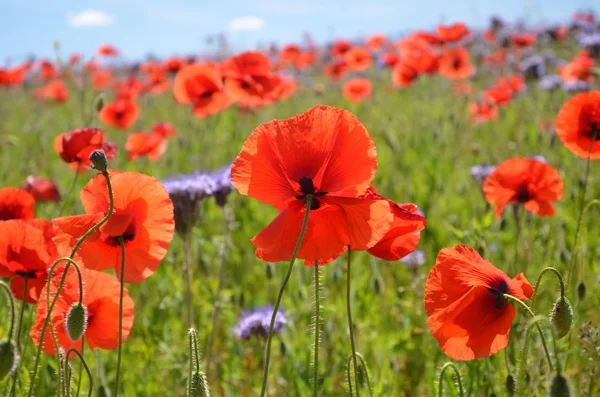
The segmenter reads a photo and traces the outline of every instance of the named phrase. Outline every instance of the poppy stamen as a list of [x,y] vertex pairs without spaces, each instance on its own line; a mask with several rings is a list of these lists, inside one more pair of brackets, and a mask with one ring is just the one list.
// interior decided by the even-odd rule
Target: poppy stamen
[[516,200],[521,203],[526,203],[526,202],[531,200],[532,198],[530,193],[527,188],[521,188],[516,195]]
[[488,290],[497,298],[496,303],[496,308],[498,309],[502,309],[506,303],[506,299],[504,298],[504,294],[508,293],[508,283],[504,280],[500,280],[495,288],[488,287]]

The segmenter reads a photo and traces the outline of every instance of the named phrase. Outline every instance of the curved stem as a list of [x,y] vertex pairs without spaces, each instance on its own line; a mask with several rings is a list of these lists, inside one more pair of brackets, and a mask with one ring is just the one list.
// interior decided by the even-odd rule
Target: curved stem
[[288,269],[278,295],[271,319],[269,329],[269,333],[267,339],[267,343],[265,351],[265,366],[264,370],[260,396],[264,397],[266,392],[267,386],[270,359],[271,343],[276,316],[278,312],[282,297],[286,286],[291,276],[292,270],[305,233],[307,228],[312,200],[312,195],[306,195],[306,204],[305,215],[298,239],[291,258]]
[[459,390],[459,396],[464,397],[465,394],[460,373],[457,368],[455,364],[451,362],[447,362],[442,366],[439,377],[438,384],[438,397],[443,397],[443,379],[445,372],[448,368],[452,368],[452,369],[456,375],[457,383]]
[[315,299],[315,327],[314,350],[314,372],[313,376],[314,386],[313,396],[316,397],[318,396],[318,369],[319,355],[320,321],[320,284],[319,265],[318,261],[315,261],[314,266],[314,277]]
[[[107,184],[107,188],[109,197],[109,206],[107,214],[95,225],[90,228],[75,244],[68,259],[62,258],[54,262],[48,276],[48,282],[47,287],[49,291],[52,269],[61,261],[68,260],[58,287],[54,297],[50,305],[40,333],[40,340],[37,347],[36,357],[28,393],[28,397],[32,396],[38,369],[44,337],[48,324],[50,320],[52,311],[58,299],[60,293],[64,285],[70,264],[76,264],[72,259],[77,251],[83,243],[90,235],[98,230],[111,216],[114,209],[114,198],[111,183],[108,172],[102,172]],[[80,300],[82,295],[81,288],[80,290]]]
[[[351,308],[351,255],[352,251],[350,247],[348,247],[347,260],[347,277],[346,294],[347,312],[349,331],[352,353],[352,357],[354,378],[356,389],[356,396],[358,397],[360,395],[357,365],[356,356],[356,352],[354,336],[353,327]],[[352,396],[351,386],[352,382],[349,378],[350,392]]]
[[186,298],[188,321],[188,327],[192,327],[194,315],[193,310],[192,288],[193,278],[193,274],[191,252],[191,236],[188,232],[184,237],[184,257],[186,272]]
[[561,274],[556,268],[550,267],[545,267],[540,273],[536,281],[534,291],[531,302],[531,310],[533,311],[535,307],[536,297],[539,290],[540,283],[544,274],[548,272],[554,273],[559,281],[560,287],[561,298],[564,298],[565,290],[564,282]]
[[118,238],[121,251],[121,257],[120,280],[120,286],[119,309],[119,318],[118,341],[118,353],[115,384],[114,395],[115,397],[118,395],[119,389],[120,372],[122,353],[122,337],[123,315],[124,284],[125,262],[126,258],[125,251],[125,245],[124,240],[122,236]]
[[210,378],[212,363],[212,354],[213,346],[218,324],[218,318],[221,306],[220,299],[221,292],[225,281],[225,270],[228,256],[229,234],[229,221],[230,223],[228,207],[226,204],[223,208],[224,227],[223,231],[224,245],[223,251],[221,255],[221,261],[219,271],[217,288],[215,293],[214,300],[212,318],[212,327],[210,332],[205,356],[206,364],[206,376],[209,380]]
[[15,308],[14,299],[11,291],[8,285],[2,281],[0,281],[0,285],[6,292],[8,297],[10,309],[10,316],[11,320],[9,330],[8,342],[10,342],[12,338],[14,326],[15,314]]
[[[76,354],[80,359],[80,362],[82,366],[85,370],[88,376],[89,381],[88,396],[89,397],[93,396],[92,395],[93,389],[93,378],[90,370],[85,360],[84,359],[83,354],[78,351],[74,349],[69,349],[69,350],[66,355],[66,360],[68,364],[69,356],[72,353]],[[78,386],[78,390],[77,395],[79,392],[79,388]]]
[[[554,366],[552,362],[551,356],[548,349],[545,336],[542,329],[536,321],[536,326],[539,333],[546,356],[550,369],[554,369]],[[527,306],[524,302],[517,298],[511,295],[507,294],[503,294],[503,297],[512,302],[515,303],[527,311],[529,315],[533,318],[537,317],[536,316],[529,306]]]
[[361,354],[357,352],[356,355],[359,359],[365,375],[365,380],[368,388],[369,394],[370,397],[373,397],[372,388],[365,360],[364,359]]

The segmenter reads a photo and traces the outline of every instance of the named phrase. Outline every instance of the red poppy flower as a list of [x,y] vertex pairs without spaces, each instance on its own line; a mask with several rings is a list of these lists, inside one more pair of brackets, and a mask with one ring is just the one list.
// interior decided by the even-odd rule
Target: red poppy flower
[[175,128],[172,123],[166,122],[158,122],[154,124],[152,128],[152,132],[155,132],[160,134],[165,137],[169,137],[174,135],[175,133]]
[[81,59],[81,58],[80,54],[76,53],[73,53],[69,58],[69,63],[72,67],[73,66],[79,63]]
[[401,59],[401,61],[397,63],[392,72],[392,80],[395,86],[407,87],[411,85],[414,80],[418,77],[418,72],[412,67],[405,63]]
[[26,178],[25,182],[22,187],[25,191],[29,192],[34,196],[36,201],[51,201],[60,202],[61,196],[57,186],[52,180],[48,178],[43,178],[35,175],[31,175]]
[[171,86],[171,80],[168,79],[164,72],[159,70],[152,72],[148,75],[148,79],[146,84],[141,91],[147,92],[153,95],[159,95],[169,90]]
[[541,216],[553,215],[555,211],[550,202],[559,201],[563,194],[563,182],[557,171],[550,165],[537,159],[527,158],[513,158],[505,161],[499,165],[495,169],[486,179],[483,186],[483,191],[488,203],[495,205],[495,213],[497,217],[501,217],[504,207],[511,202],[524,205],[527,210]]
[[588,52],[584,51],[575,56],[573,60],[565,65],[559,67],[558,72],[564,82],[581,81],[593,82],[594,78],[592,73],[595,62],[590,56]]
[[414,69],[419,73],[425,73],[432,74],[437,72],[439,67],[440,56],[435,52],[431,50],[415,50],[406,54],[402,59],[403,62],[409,66]]
[[274,93],[281,88],[278,86],[283,82],[281,77],[271,72],[272,68],[271,63],[266,55],[259,52],[249,51],[235,56],[226,60],[223,66],[226,78],[225,85],[225,91],[242,105],[252,107],[274,102]]
[[464,79],[471,76],[476,72],[470,61],[469,53],[463,48],[458,48],[454,49],[450,49],[445,51],[439,60],[439,74],[449,79]]
[[438,34],[429,32],[421,31],[416,31],[411,34],[411,35],[414,39],[427,42],[428,44],[436,46],[443,44],[443,41]]
[[87,61],[89,62],[85,63],[84,68],[85,71],[91,73],[98,71],[100,68],[99,64],[97,62],[93,61]]
[[363,78],[356,78],[349,80],[342,86],[342,93],[345,98],[353,102],[358,103],[370,97],[372,90],[372,85],[369,79]]
[[[87,320],[85,332],[79,340],[72,341],[67,333],[66,326],[66,318],[72,306],[79,301],[79,281],[74,267],[70,267],[63,287],[51,315],[51,323],[58,341],[58,345],[66,351],[70,349],[81,350],[82,338],[84,338],[91,350],[98,348],[109,351],[118,347],[120,283],[114,276],[104,273],[88,269],[81,269],[83,284],[83,304],[86,308]],[[37,345],[40,340],[43,324],[47,315],[47,292],[45,287],[41,294],[35,317],[35,321],[30,333],[33,342]],[[123,303],[122,331],[123,343],[127,338],[134,323],[134,303],[129,294],[127,288],[124,288]],[[44,335],[44,342],[41,347],[45,353],[52,355],[56,354],[55,347],[50,331],[48,328]],[[54,271],[50,287],[50,297],[54,296],[58,288],[59,281],[64,273]]]
[[[154,177],[134,172],[120,172],[110,171],[110,177],[114,194],[114,212],[107,223],[85,240],[78,252],[85,267],[97,270],[113,268],[120,274],[120,259],[119,237],[124,239],[126,251],[126,269],[124,277],[125,282],[140,283],[155,272],[166,253],[174,232],[173,205],[163,185]],[[81,236],[85,233],[105,215],[109,206],[109,201],[105,178],[99,173],[81,191],[80,197],[87,215],[72,216],[54,219],[53,225],[57,232],[55,239],[60,252],[70,250]]]
[[276,207],[280,212],[273,222],[252,239],[258,257],[269,262],[289,260],[299,236],[306,209],[306,195],[313,195],[307,229],[298,254],[298,258],[311,261],[337,257],[346,250],[348,245],[358,250],[370,249],[384,236],[393,220],[387,201],[358,198],[365,192],[374,176],[377,167],[375,145],[368,133],[359,121],[349,111],[321,105],[311,108],[306,112],[286,120],[273,120],[256,128],[248,138],[232,166],[232,182],[239,192]]
[[375,189],[371,187],[362,198],[378,200],[384,200],[388,202],[390,210],[394,218],[389,230],[377,244],[368,250],[370,254],[384,260],[391,261],[399,260],[415,250],[420,240],[420,232],[425,228],[426,224],[425,217],[419,214],[417,206],[411,203],[403,204],[398,204],[376,193]]
[[24,79],[29,68],[27,65],[22,65],[6,70],[0,69],[0,86],[20,86],[24,80]]
[[41,99],[50,100],[54,101],[58,103],[63,103],[67,101],[69,96],[69,92],[66,86],[62,80],[56,80],[49,83],[44,86],[39,88],[35,90],[33,96],[37,99]]
[[152,160],[159,160],[166,151],[168,144],[167,140],[164,135],[154,132],[147,133],[145,132],[136,132],[128,135],[125,148],[128,153],[129,160],[133,160],[141,156],[146,156]]
[[82,171],[92,165],[89,159],[90,154],[95,150],[102,149],[109,160],[115,157],[117,148],[115,143],[111,142],[104,142],[104,133],[101,129],[95,128],[85,128],[73,130],[67,133],[61,133],[55,139],[54,144],[54,148],[56,152],[72,169]]
[[500,106],[504,106],[508,105],[513,96],[513,91],[509,85],[505,84],[499,84],[483,91],[484,98],[493,103]]
[[112,74],[110,70],[100,70],[92,73],[92,83],[93,87],[97,90],[101,90],[111,84],[112,80]]
[[0,221],[16,219],[28,220],[34,218],[35,200],[34,196],[25,190],[13,187],[6,187],[4,188],[0,188]]
[[462,245],[442,249],[439,254],[426,282],[425,293],[425,307],[428,317],[427,321],[432,333],[445,353],[455,360],[471,360],[490,356],[507,346],[509,339],[509,333],[517,310],[503,298],[503,294],[508,294],[522,300],[530,299],[534,290],[522,272],[512,279],[488,261],[483,259],[476,250]]
[[100,46],[99,46],[97,50],[97,54],[100,56],[115,57],[119,55],[119,53],[117,49],[113,46],[109,44],[105,44]]
[[453,87],[454,92],[460,94],[469,95],[473,92],[472,87],[468,82],[459,80],[454,82]]
[[371,67],[373,62],[371,54],[367,48],[363,47],[354,47],[344,53],[344,59],[346,64],[350,70],[355,71],[364,71]]
[[526,33],[517,33],[510,35],[508,38],[509,40],[515,47],[520,48],[526,47],[530,46],[534,44],[536,40],[534,35]]
[[99,116],[103,123],[109,126],[126,129],[132,126],[137,120],[139,113],[139,107],[129,96],[116,97],[115,101],[104,106],[100,111]]
[[484,57],[484,63],[488,65],[504,65],[507,59],[507,55],[506,51],[499,49],[491,54]]
[[[36,303],[47,280],[47,270],[51,264],[51,260],[55,258],[56,250],[48,251],[48,241],[43,231],[21,220],[11,220],[7,221],[0,221],[0,277],[11,278],[10,286],[15,297],[21,300],[25,297],[27,303]],[[27,278],[27,291],[25,291],[25,278]]]
[[303,51],[295,58],[294,63],[295,68],[301,70],[305,69],[313,65],[317,59],[317,53],[314,51]]
[[470,33],[467,27],[464,23],[456,23],[447,26],[441,24],[437,26],[437,31],[439,38],[445,42],[454,42],[459,40],[465,37]]
[[592,91],[575,95],[566,102],[558,113],[556,124],[556,131],[559,138],[566,148],[578,156],[583,158],[600,159],[600,91]]
[[499,78],[497,82],[497,87],[507,88],[511,90],[513,94],[517,94],[522,92],[525,88],[525,81],[523,76],[517,75],[511,75],[511,76]]
[[129,77],[123,80],[117,81],[115,84],[115,90],[117,97],[122,98],[129,98],[134,99],[138,97],[141,93],[145,87],[143,82],[139,80],[134,76],[130,75]]
[[217,64],[207,63],[186,66],[180,70],[175,79],[173,95],[177,102],[184,104],[192,104],[195,117],[203,118],[216,113],[230,106],[234,102],[231,98],[225,91],[222,74],[220,68]]
[[344,55],[345,53],[353,47],[352,43],[346,40],[336,40],[331,49],[331,53],[332,57],[336,57]]
[[371,50],[376,51],[382,49],[386,42],[386,38],[385,35],[381,34],[374,34],[370,36],[366,39],[365,46]]
[[40,70],[42,78],[42,79],[47,80],[51,80],[55,78],[58,74],[55,67],[50,61],[46,60],[42,60],[40,63]]
[[497,106],[484,100],[480,102],[471,102],[469,105],[469,111],[471,115],[470,123],[477,124],[482,123],[490,120],[494,120],[498,118],[499,112]]
[[381,56],[380,60],[382,65],[386,67],[393,67],[399,62],[400,58],[396,53],[392,51],[388,51]]
[[171,57],[164,61],[163,66],[164,70],[165,70],[169,73],[177,73],[182,68],[186,65],[186,62],[182,59],[175,57]]
[[297,57],[301,54],[302,50],[298,45],[292,44],[288,44],[282,48],[278,55],[279,60],[284,63],[294,64]]
[[347,64],[343,60],[337,61],[333,61],[329,63],[324,66],[323,72],[330,80],[334,81],[338,81],[348,70]]

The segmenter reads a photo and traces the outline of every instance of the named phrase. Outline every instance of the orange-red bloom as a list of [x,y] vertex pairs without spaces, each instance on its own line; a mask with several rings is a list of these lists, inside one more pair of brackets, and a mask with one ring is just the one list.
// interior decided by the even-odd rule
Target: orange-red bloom
[[[163,185],[154,177],[134,172],[125,172],[109,171],[114,194],[114,212],[107,223],[85,240],[78,252],[85,267],[97,270],[113,268],[120,274],[120,237],[124,240],[126,255],[125,282],[140,283],[155,272],[166,253],[174,232],[173,205]],[[98,174],[82,190],[80,196],[86,214],[53,219],[53,225],[57,232],[56,242],[61,252],[68,251],[75,245],[76,241],[104,216],[108,212],[109,200],[106,183],[103,176]]]
[[352,43],[346,40],[340,39],[335,42],[331,48],[331,53],[332,57],[336,57],[344,55],[345,53],[353,47]]
[[133,160],[141,156],[146,156],[152,160],[159,160],[166,151],[168,144],[166,137],[160,133],[154,132],[135,132],[128,135],[125,148],[128,153],[129,160]]
[[491,120],[494,120],[498,118],[499,112],[497,106],[493,103],[489,103],[485,100],[480,102],[471,102],[469,105],[469,111],[471,115],[470,123],[477,124]]
[[356,78],[349,80],[342,86],[342,93],[345,98],[353,102],[358,103],[370,97],[372,90],[372,85],[369,79],[363,78]]
[[387,201],[394,218],[389,230],[377,244],[368,250],[369,253],[381,259],[389,261],[399,260],[415,250],[420,240],[420,232],[426,227],[426,221],[425,217],[419,214],[417,206],[411,203],[402,204],[398,204],[376,193],[375,189],[371,187],[362,198]]
[[132,126],[137,120],[139,113],[139,106],[128,96],[120,96],[115,99],[115,101],[104,106],[101,110],[99,114],[100,119],[108,126],[126,129]]
[[16,219],[28,220],[34,218],[35,200],[34,196],[25,190],[13,187],[6,187],[4,188],[0,188],[0,221]]
[[113,46],[109,44],[105,44],[98,47],[97,52],[99,56],[103,56],[114,57],[118,56],[119,54],[118,50]]
[[281,88],[282,78],[272,72],[272,66],[267,56],[262,53],[253,51],[249,51],[237,55],[225,61],[223,67],[225,71],[225,91],[243,106],[255,107],[265,104],[272,103],[277,97],[278,92]]
[[392,80],[395,86],[407,87],[411,85],[414,80],[418,77],[418,73],[415,68],[412,67],[406,63],[401,60],[396,65],[392,71]]
[[563,182],[556,169],[544,162],[531,158],[514,158],[505,161],[499,165],[495,169],[486,179],[483,186],[483,192],[488,202],[495,205],[495,213],[497,217],[501,217],[504,207],[509,203],[523,204],[528,211],[542,216],[553,215],[555,210],[550,203],[559,200],[563,194]]
[[223,80],[223,76],[219,65],[210,63],[203,63],[184,66],[175,77],[173,95],[177,102],[184,104],[192,104],[195,117],[203,118],[216,113],[230,106],[234,102],[231,98],[225,91]]
[[252,239],[258,257],[266,261],[275,262],[289,259],[298,240],[306,209],[306,198],[309,193],[313,197],[306,232],[297,257],[311,261],[338,257],[350,244],[353,249],[362,250],[373,247],[387,232],[393,219],[387,201],[358,198],[365,192],[374,176],[377,166],[375,145],[367,131],[357,119],[348,111],[327,106],[316,106],[304,113],[286,120],[273,120],[256,128],[248,138],[232,166],[232,182],[239,192],[276,207],[280,212],[273,222]]
[[58,74],[55,67],[50,61],[46,60],[42,60],[41,62],[40,60],[40,72],[43,80],[51,80],[58,76],[56,75]]
[[450,49],[445,51],[439,60],[439,74],[449,79],[464,79],[471,76],[476,72],[470,61],[469,54],[465,48],[458,48],[454,49]]
[[445,353],[455,360],[471,360],[490,356],[507,346],[509,339],[509,334],[516,311],[502,294],[508,294],[522,300],[530,299],[534,290],[522,272],[512,279],[488,261],[483,259],[476,250],[462,245],[442,249],[439,254],[426,282],[425,293],[425,307],[428,317],[427,321],[432,333]]
[[[51,316],[51,323],[59,345],[66,351],[70,349],[80,350],[83,337],[92,351],[96,348],[107,350],[118,348],[119,338],[119,310],[120,282],[112,275],[88,269],[81,269],[83,284],[83,304],[87,310],[87,324],[84,335],[76,341],[72,341],[66,331],[66,317],[73,304],[79,302],[79,282],[75,269],[71,266],[68,271],[63,288],[57,300]],[[39,343],[43,324],[47,315],[47,292],[45,287],[42,291],[36,313],[35,322],[30,332],[30,336],[35,344]],[[134,303],[129,294],[127,288],[124,288],[123,305],[122,330],[123,342],[127,339],[134,322]],[[50,330],[46,329],[42,346],[44,352],[52,355],[56,353]],[[54,296],[58,288],[59,282],[65,271],[54,272],[50,285],[50,298]]]
[[34,175],[29,175],[26,179],[22,187],[25,191],[29,192],[34,196],[36,201],[51,201],[60,202],[61,196],[57,186],[52,180],[48,178],[44,178]]
[[0,86],[20,86],[25,78],[26,74],[29,69],[29,66],[25,64],[26,65],[20,65],[16,67],[9,69],[0,69]]
[[355,71],[364,71],[371,67],[373,60],[370,52],[367,48],[363,47],[354,47],[344,53],[344,59],[346,64],[350,70]]
[[509,40],[515,47],[520,48],[526,47],[530,46],[534,44],[536,40],[534,35],[526,33],[516,33],[509,36]]
[[600,159],[600,91],[592,91],[575,95],[566,102],[558,113],[556,124],[556,131],[559,138],[566,148],[581,158]]
[[69,92],[66,86],[62,80],[55,80],[35,90],[33,96],[37,99],[41,99],[50,100],[54,101],[58,103],[63,103],[67,101],[69,96]]
[[152,128],[152,132],[155,132],[167,137],[173,136],[175,133],[175,128],[172,123],[166,122],[158,122],[154,124]]
[[371,50],[376,51],[382,49],[385,44],[387,39],[386,39],[385,35],[381,34],[374,34],[370,36],[366,39],[365,45]]
[[[15,297],[28,303],[36,303],[47,280],[47,270],[51,264],[51,260],[56,258],[57,251],[42,229],[33,226],[22,220],[10,220],[8,221],[0,221],[0,277],[11,278],[10,286]],[[27,291],[25,291],[25,278],[27,278]]]
[[54,144],[54,148],[56,152],[65,162],[69,164],[72,169],[81,171],[92,165],[89,159],[90,154],[95,150],[102,149],[109,160],[115,157],[117,148],[115,142],[104,142],[104,133],[101,129],[95,128],[84,128],[74,130],[67,133],[61,133],[55,139]]
[[452,42],[457,41],[468,35],[469,31],[467,27],[464,23],[456,23],[446,26],[441,24],[437,26],[437,31],[439,38],[445,42]]
[[105,88],[112,83],[112,74],[110,70],[99,70],[92,73],[92,83],[93,87],[97,90],[101,90]]
[[324,73],[330,80],[335,81],[339,80],[348,70],[348,67],[343,59],[339,61],[332,61],[324,66],[323,71]]

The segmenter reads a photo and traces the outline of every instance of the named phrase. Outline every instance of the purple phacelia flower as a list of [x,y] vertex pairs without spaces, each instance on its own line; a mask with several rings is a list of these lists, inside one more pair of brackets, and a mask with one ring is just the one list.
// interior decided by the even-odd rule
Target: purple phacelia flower
[[562,78],[558,75],[548,75],[543,77],[542,77],[539,83],[539,87],[545,90],[551,90],[556,89],[562,86],[563,82]]
[[424,264],[425,264],[426,260],[424,251],[420,250],[415,250],[404,257],[400,259],[400,262],[406,265],[410,268],[413,269]]
[[539,79],[545,74],[546,70],[545,65],[545,61],[543,57],[539,55],[535,55],[525,59],[519,64],[519,68],[523,73],[526,79]]
[[483,165],[476,165],[472,167],[471,166],[470,172],[472,179],[476,182],[481,183],[495,170],[496,166],[492,165],[487,165],[481,164]]
[[[265,338],[268,336],[273,309],[272,305],[267,305],[251,310],[242,312],[237,324],[233,329],[234,334],[245,340],[249,339],[253,336]],[[275,319],[273,330],[274,333],[278,333],[287,323],[287,318],[281,310],[278,310]]]

